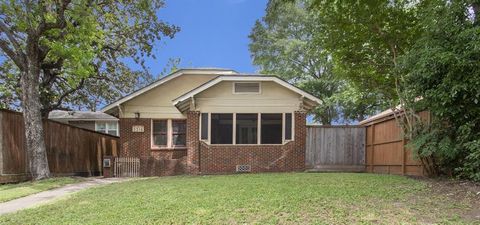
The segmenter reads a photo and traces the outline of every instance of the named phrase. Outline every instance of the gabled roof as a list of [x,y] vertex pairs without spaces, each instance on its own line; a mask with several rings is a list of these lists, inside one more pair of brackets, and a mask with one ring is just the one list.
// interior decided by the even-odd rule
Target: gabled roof
[[63,120],[72,121],[116,121],[119,119],[117,118],[102,112],[96,111],[97,112],[87,111],[72,111],[54,110],[49,113],[48,118],[54,120],[60,120],[65,121]]
[[167,82],[168,81],[185,74],[208,74],[215,75],[232,74],[237,74],[237,72],[233,70],[229,69],[215,68],[188,68],[186,69],[180,69],[142,88],[128,95],[123,97],[116,101],[104,107],[101,111],[106,112],[121,104],[134,98],[150,90]]
[[271,75],[245,74],[239,74],[234,76],[230,75],[221,75],[216,78],[205,83],[196,88],[171,101],[181,112],[185,108],[186,104],[191,98],[209,88],[223,81],[271,81],[276,83],[292,91],[297,93],[306,99],[310,101],[310,106],[315,106],[322,103],[322,101],[316,97],[285,81],[276,76]]

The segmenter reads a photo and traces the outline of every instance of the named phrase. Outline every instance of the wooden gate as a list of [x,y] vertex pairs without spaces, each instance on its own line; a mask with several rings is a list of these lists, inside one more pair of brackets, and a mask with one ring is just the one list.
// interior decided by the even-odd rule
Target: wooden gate
[[360,126],[307,126],[306,157],[306,168],[310,170],[319,171],[355,171],[359,172],[365,170],[365,128]]
[[119,157],[114,159],[114,176],[117,177],[139,177],[140,175],[140,160],[139,158],[129,157]]

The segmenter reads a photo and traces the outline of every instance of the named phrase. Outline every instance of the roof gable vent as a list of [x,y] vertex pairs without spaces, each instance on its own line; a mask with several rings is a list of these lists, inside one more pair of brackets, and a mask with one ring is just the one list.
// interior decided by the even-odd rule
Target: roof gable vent
[[235,82],[234,85],[234,93],[237,94],[259,94],[261,89],[260,88],[260,83],[258,82]]

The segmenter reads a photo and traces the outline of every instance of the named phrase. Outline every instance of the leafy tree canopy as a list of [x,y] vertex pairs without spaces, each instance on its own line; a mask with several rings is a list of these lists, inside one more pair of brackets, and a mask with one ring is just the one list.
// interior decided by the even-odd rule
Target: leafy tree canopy
[[[8,51],[3,51],[2,70],[0,74],[0,82],[2,106],[19,109],[21,88],[19,82],[20,70],[17,63],[23,64],[21,59],[26,53],[28,33],[37,27],[39,49],[41,53],[40,63],[41,71],[39,79],[40,99],[42,106],[42,112],[45,116],[51,110],[78,107],[95,110],[97,106],[107,103],[152,81],[154,77],[150,74],[145,66],[145,57],[155,57],[153,53],[154,43],[164,37],[172,38],[179,28],[158,19],[157,11],[164,6],[163,0],[149,1],[121,1],[107,0],[103,1],[85,0],[65,1],[52,0],[35,2],[26,4],[22,1],[6,1],[0,5],[1,32],[0,40],[2,45],[17,53],[16,57],[9,57]],[[127,60],[132,61],[140,66],[141,70],[134,70],[127,65]]]
[[367,95],[367,92],[362,91],[355,86],[347,84],[345,80],[334,71],[334,63],[331,52],[320,43],[315,41],[323,28],[316,15],[307,10],[310,1],[287,2],[276,0],[271,0],[267,7],[266,16],[256,23],[250,35],[251,42],[249,46],[254,63],[260,67],[260,72],[266,74],[276,74],[310,92],[323,100],[324,104],[315,109],[315,119],[323,124],[329,124],[334,121],[362,119],[372,109],[371,98],[363,98],[354,105],[350,104],[351,100],[344,97],[348,94]]

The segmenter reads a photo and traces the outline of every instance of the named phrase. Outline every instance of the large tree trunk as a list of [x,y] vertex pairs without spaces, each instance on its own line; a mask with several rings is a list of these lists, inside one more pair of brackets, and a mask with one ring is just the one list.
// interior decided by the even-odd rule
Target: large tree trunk
[[39,57],[38,50],[34,44],[27,44],[27,64],[26,69],[22,72],[20,82],[22,93],[22,104],[25,129],[27,153],[29,162],[30,171],[33,179],[38,180],[48,178],[50,174],[46,152],[44,137],[44,132],[41,113],[41,105],[39,95],[39,85],[40,67],[38,57]]

